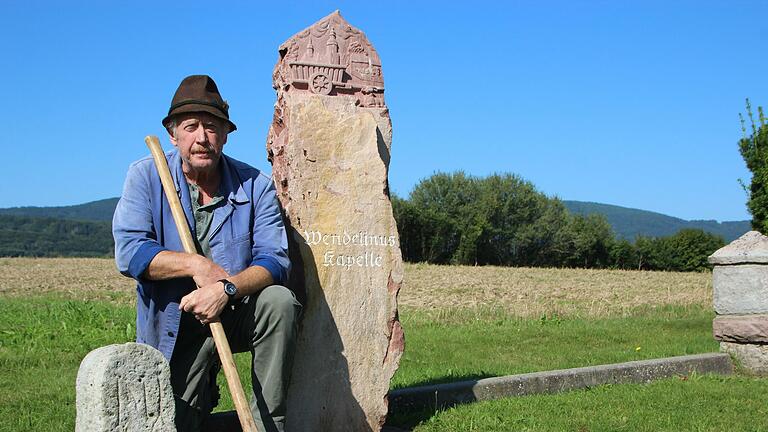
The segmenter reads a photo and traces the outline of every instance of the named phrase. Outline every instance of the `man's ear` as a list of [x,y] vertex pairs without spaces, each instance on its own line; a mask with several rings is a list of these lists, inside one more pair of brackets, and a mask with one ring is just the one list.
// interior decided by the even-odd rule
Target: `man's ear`
[[169,139],[175,148],[176,146],[177,148],[177,141],[174,135],[176,135],[170,129],[166,129],[168,133],[169,137]]

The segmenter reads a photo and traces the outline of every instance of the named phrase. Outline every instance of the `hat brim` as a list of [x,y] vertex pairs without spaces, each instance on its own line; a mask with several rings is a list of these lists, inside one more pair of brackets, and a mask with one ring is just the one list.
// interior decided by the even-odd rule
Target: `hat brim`
[[227,117],[222,111],[212,106],[192,103],[180,106],[171,111],[162,121],[163,126],[167,129],[173,117],[180,115],[180,114],[204,112],[212,115],[227,122],[230,128],[229,132],[233,132],[237,129],[236,125],[231,121]]

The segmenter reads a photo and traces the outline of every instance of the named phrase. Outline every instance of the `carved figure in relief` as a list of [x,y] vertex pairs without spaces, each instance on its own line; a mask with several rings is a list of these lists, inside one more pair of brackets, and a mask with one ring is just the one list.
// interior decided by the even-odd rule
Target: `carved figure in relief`
[[[184,78],[174,95],[168,115],[162,122],[175,149],[167,154],[168,163],[180,194],[199,254],[184,253],[165,195],[154,193],[162,188],[152,158],[145,158],[131,165],[113,220],[117,264],[120,272],[137,280],[137,341],[157,348],[169,360],[173,391],[176,396],[176,422],[179,431],[197,431],[217,402],[216,376],[218,371],[218,359],[208,323],[220,320],[233,352],[250,351],[254,359],[252,363],[253,391],[251,395],[251,411],[260,431],[282,431],[285,419],[285,403],[301,306],[293,293],[285,287],[290,266],[286,233],[272,180],[258,170],[222,153],[228,137],[237,127],[229,120],[228,107],[213,80],[204,74]],[[139,391],[129,385],[124,391]],[[295,53],[299,45],[288,50]]]
[[274,88],[290,91],[307,91],[311,93],[330,96],[347,95],[355,97],[359,106],[366,107],[385,107],[383,95],[384,87],[380,61],[378,55],[363,33],[349,25],[337,11],[325,19],[296,35],[280,47],[281,56],[273,76]]
[[299,56],[299,49],[298,45],[295,42],[290,45],[286,57],[289,61],[297,61]]
[[[117,405],[118,422],[117,426],[121,426],[135,427],[136,417],[140,412],[142,417],[145,421],[145,429],[154,432],[166,431],[171,425],[163,423],[164,416],[160,415],[161,405],[161,396],[159,380],[155,377],[138,381],[121,376],[115,377],[118,397],[118,407]],[[129,407],[123,406],[123,401],[130,401],[134,406]],[[153,400],[146,399],[150,395],[156,396]]]

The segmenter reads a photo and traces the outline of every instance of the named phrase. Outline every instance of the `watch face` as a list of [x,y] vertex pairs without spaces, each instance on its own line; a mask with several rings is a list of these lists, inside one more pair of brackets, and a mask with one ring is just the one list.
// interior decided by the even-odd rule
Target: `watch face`
[[233,283],[229,282],[225,282],[224,285],[224,290],[226,294],[230,296],[234,296],[237,292],[237,288],[236,287]]

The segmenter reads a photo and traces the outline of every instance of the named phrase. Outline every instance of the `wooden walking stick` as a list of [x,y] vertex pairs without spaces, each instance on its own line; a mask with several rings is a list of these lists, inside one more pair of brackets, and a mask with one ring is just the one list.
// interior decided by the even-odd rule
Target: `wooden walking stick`
[[[221,322],[211,322],[209,325],[224,371],[225,375],[239,419],[243,432],[258,432],[238,375],[231,350]],[[168,200],[176,226],[186,253],[197,253],[195,244],[188,226],[184,212],[176,192],[173,180],[163,151],[157,136],[146,136],[145,142],[149,148],[154,160],[161,180],[165,195]]]

